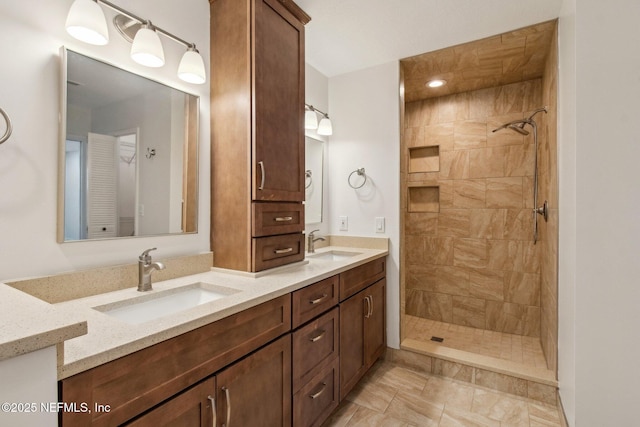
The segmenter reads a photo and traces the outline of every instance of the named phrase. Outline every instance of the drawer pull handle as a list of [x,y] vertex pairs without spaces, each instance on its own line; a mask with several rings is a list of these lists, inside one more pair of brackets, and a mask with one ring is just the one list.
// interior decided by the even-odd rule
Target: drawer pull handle
[[316,399],[317,398],[325,391],[326,387],[327,384],[324,381],[322,384],[322,388],[317,392],[308,396],[312,399]]
[[293,248],[291,247],[284,249],[278,249],[274,250],[274,253],[277,254],[283,254],[288,253],[293,251]]
[[372,297],[368,296],[365,296],[365,300],[367,304],[367,311],[365,315],[365,318],[369,318],[371,316],[372,312],[372,303],[370,299]]
[[328,294],[325,293],[320,297],[316,299],[312,300],[309,301],[309,303],[313,305],[317,304],[321,302],[326,298],[327,298]]
[[285,217],[276,217],[274,220],[277,222],[285,222],[292,221],[294,217],[288,216]]
[[210,395],[208,395],[208,399],[211,403],[211,408],[213,423],[212,421],[212,426],[215,427],[217,426],[217,412],[216,408],[215,399]]
[[264,189],[265,179],[266,177],[264,163],[265,162],[261,161],[257,163],[259,164],[261,171],[261,182],[259,187],[258,188],[259,190],[263,190]]
[[230,396],[230,392],[228,388],[226,387],[222,387],[222,390],[225,392],[227,405],[227,410],[226,423],[222,426],[230,427],[231,407]]
[[316,336],[310,339],[311,342],[316,342],[321,339],[322,339],[326,332],[325,330],[321,330],[321,332]]

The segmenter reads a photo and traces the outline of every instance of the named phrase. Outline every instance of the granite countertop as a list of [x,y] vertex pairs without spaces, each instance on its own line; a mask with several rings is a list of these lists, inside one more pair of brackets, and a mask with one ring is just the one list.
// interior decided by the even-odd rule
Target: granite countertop
[[[330,246],[316,250],[318,255],[331,251],[357,252],[354,256],[338,260],[330,261],[307,257],[307,262],[275,270],[263,275],[257,275],[217,270],[154,283],[153,290],[143,295],[165,292],[174,288],[200,282],[210,285],[227,288],[233,292],[225,297],[176,313],[138,324],[127,323],[92,308],[142,296],[135,287],[59,303],[52,305],[40,301],[42,305],[70,319],[84,319],[88,325],[88,334],[67,340],[64,346],[64,364],[58,368],[58,378],[63,379],[160,342],[182,334],[220,319],[257,305],[388,254],[388,249],[370,249],[351,247]],[[48,319],[45,324],[51,323]]]
[[2,309],[0,311],[0,360],[11,358],[55,345],[87,333],[87,322],[81,314],[71,313],[4,284],[0,284],[0,297]]

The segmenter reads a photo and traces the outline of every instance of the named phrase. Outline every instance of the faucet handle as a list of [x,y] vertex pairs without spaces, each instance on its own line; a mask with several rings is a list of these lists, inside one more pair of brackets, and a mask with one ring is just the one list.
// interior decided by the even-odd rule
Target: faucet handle
[[321,230],[317,229],[315,230],[314,230],[310,232],[309,233],[309,237],[313,237],[315,232],[317,232]]
[[158,250],[157,249],[155,246],[154,248],[146,249],[139,257],[139,259],[140,261],[149,262],[151,261],[151,256],[149,253],[154,250]]

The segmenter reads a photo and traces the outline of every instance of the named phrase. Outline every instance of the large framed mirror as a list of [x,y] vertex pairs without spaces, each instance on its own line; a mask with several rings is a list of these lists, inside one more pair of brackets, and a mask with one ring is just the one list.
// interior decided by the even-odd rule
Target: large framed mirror
[[197,177],[199,97],[195,96],[62,47],[62,91],[59,176],[58,241],[76,241],[197,232],[198,183]]
[[305,140],[305,224],[313,224],[322,222],[323,182],[323,164],[324,142],[307,136],[306,135]]

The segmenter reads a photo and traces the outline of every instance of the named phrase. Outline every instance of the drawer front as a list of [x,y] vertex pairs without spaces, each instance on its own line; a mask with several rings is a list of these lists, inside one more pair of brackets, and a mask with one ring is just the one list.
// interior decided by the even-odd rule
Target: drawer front
[[338,304],[339,276],[336,275],[301,289],[292,293],[292,327],[296,328],[333,307]]
[[340,274],[340,301],[343,301],[384,277],[385,277],[386,273],[385,258],[380,258],[347,271]]
[[301,233],[297,234],[292,234],[276,236],[256,238],[252,239],[253,255],[253,271],[256,272],[275,267],[303,260],[304,258],[304,234]]
[[252,219],[253,223],[252,232],[253,237],[257,237],[304,232],[304,205],[300,203],[253,203],[252,205]]
[[60,381],[60,394],[63,402],[87,402],[92,409],[95,403],[110,405],[110,412],[93,411],[85,413],[63,412],[61,425],[65,427],[74,426],[108,426],[119,425],[237,360],[290,330],[291,312],[291,295],[287,294],[181,335]]
[[338,357],[339,351],[339,310],[337,306],[331,311],[307,324],[293,333],[293,374],[294,392],[308,382],[315,374],[320,367],[326,365],[331,360]]
[[339,404],[338,364],[338,359],[335,359],[333,363],[329,365],[313,378],[293,396],[293,425],[297,427],[316,427],[322,424]]

